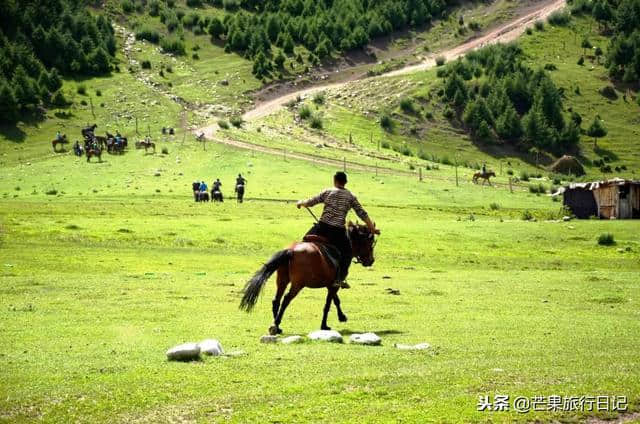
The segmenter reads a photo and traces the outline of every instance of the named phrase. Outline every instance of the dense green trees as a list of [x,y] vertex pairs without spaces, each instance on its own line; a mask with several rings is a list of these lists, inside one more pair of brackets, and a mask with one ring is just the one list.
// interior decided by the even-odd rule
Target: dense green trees
[[82,2],[74,0],[2,0],[0,6],[0,121],[13,122],[19,118],[21,113],[35,108],[42,103],[48,103],[65,97],[56,93],[61,87],[60,74],[97,75],[109,72],[111,59],[117,47],[111,24],[104,16],[95,17],[87,12]]
[[454,109],[465,126],[478,141],[488,142],[499,139],[506,142],[519,143],[559,154],[571,149],[579,140],[579,124],[572,120],[567,124],[563,112],[561,92],[543,70],[534,71],[522,62],[520,48],[515,45],[497,45],[484,48],[470,53],[464,58],[451,63],[439,73],[444,79],[442,94],[449,107]]

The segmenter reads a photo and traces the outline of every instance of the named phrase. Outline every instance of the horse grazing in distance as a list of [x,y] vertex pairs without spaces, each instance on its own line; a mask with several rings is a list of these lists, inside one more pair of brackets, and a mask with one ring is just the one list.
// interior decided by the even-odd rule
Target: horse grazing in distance
[[[63,152],[64,150],[64,145],[69,143],[69,142],[65,133],[64,135],[62,135],[60,139],[57,138],[51,141],[54,152],[58,153],[59,152]],[[62,146],[61,150],[57,150],[56,146],[59,144]]]
[[155,143],[145,140],[140,140],[142,141],[137,141],[135,144],[136,149],[140,149],[143,148],[145,149],[145,153],[147,152],[148,148],[152,148],[155,154],[156,150]]
[[[288,248],[275,253],[269,261],[249,280],[244,289],[244,294],[239,307],[248,312],[252,310],[266,282],[273,273],[277,271],[277,277],[276,281],[277,289],[275,297],[272,302],[273,324],[269,329],[269,333],[273,335],[282,333],[280,326],[284,313],[288,305],[304,287],[315,288],[327,288],[327,295],[320,329],[327,330],[331,329],[327,325],[327,317],[332,301],[336,305],[339,322],[347,322],[347,317],[341,309],[340,299],[337,294],[339,287],[334,285],[337,273],[337,269],[321,247],[327,244],[327,240],[318,236],[306,236],[303,242],[294,243]],[[364,225],[360,225],[349,222],[347,230],[355,259],[365,267],[373,266],[374,260],[375,235]],[[288,293],[283,295],[289,283],[291,286]]]
[[99,162],[102,162],[101,157],[102,150],[99,147],[91,146],[86,149],[87,162],[90,162],[91,157],[94,156],[98,158]]
[[479,171],[473,174],[472,183],[476,184],[478,183],[478,179],[483,179],[482,185],[484,185],[486,181],[487,182],[491,185],[490,178],[496,176],[495,172],[491,170],[490,170],[485,173]]

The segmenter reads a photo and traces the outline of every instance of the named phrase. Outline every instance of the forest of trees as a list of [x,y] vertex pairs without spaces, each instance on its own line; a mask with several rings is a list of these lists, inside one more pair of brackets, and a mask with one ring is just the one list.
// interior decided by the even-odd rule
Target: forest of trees
[[19,119],[21,114],[33,110],[41,104],[65,105],[66,101],[60,89],[62,85],[61,75],[98,75],[110,72],[111,62],[116,50],[116,42],[111,24],[104,16],[94,17],[87,11],[85,3],[80,0],[1,0],[0,5],[0,121],[11,123]]
[[561,154],[570,150],[579,140],[581,119],[576,113],[567,120],[564,115],[561,92],[544,70],[533,70],[521,61],[522,51],[516,44],[490,46],[470,53],[464,58],[449,64],[438,73],[444,80],[444,86],[441,93],[447,104],[445,114],[451,118],[458,117],[476,140],[484,142],[490,142],[498,139],[524,147],[532,147],[557,154]]
[[575,15],[590,13],[598,22],[603,32],[613,34],[608,48],[606,65],[612,78],[628,83],[640,84],[640,0],[572,0],[571,5],[571,12]]
[[[208,32],[214,41],[222,41],[227,50],[237,52],[254,61],[254,73],[259,79],[280,68],[284,62],[284,55],[293,56],[295,45],[304,45],[311,53],[311,60],[314,65],[334,52],[341,52],[363,47],[373,38],[389,34],[397,30],[424,25],[441,15],[450,0],[206,0],[187,0],[187,6],[198,6],[206,3],[223,8],[228,12],[223,18],[202,18],[195,12],[186,13],[177,7],[174,0],[151,0],[146,7],[150,15],[159,17],[170,33],[182,26],[197,33]],[[122,9],[139,10],[140,0],[134,4],[131,0],[123,0],[123,4],[131,4]],[[273,46],[278,46],[279,52],[274,52]]]

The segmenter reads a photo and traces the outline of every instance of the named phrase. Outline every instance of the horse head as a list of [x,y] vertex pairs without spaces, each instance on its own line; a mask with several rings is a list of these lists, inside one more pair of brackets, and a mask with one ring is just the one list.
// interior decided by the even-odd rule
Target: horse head
[[356,223],[348,222],[348,231],[352,246],[353,254],[357,261],[366,267],[372,266],[375,261],[374,254],[374,248],[376,243],[375,234],[371,232],[367,226]]

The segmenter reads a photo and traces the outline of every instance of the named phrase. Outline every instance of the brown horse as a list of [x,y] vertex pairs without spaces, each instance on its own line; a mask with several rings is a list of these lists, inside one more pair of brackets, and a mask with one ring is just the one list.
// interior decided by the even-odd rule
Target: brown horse
[[[273,324],[269,329],[271,335],[283,333],[279,326],[281,322],[285,311],[289,304],[304,287],[315,288],[327,288],[327,295],[322,318],[321,329],[326,330],[331,329],[327,325],[327,317],[332,300],[336,306],[339,322],[347,322],[347,316],[343,313],[337,293],[339,288],[334,285],[336,278],[336,269],[322,252],[319,243],[327,242],[319,237],[314,236],[314,242],[311,237],[306,237],[309,241],[298,242],[293,244],[287,249],[277,252],[251,279],[245,286],[240,308],[248,312],[252,310],[264,285],[273,273],[277,271],[277,291],[272,302]],[[366,267],[372,266],[375,260],[373,252],[376,241],[375,236],[365,225],[354,224],[350,222],[348,226],[348,232],[354,256],[359,263]],[[283,295],[290,282],[291,286],[287,295]]]
[[[63,152],[64,150],[64,145],[69,143],[69,142],[65,133],[64,135],[62,135],[60,139],[55,139],[51,141],[54,152]],[[62,149],[58,151],[55,147],[59,144],[62,145]]]
[[489,170],[485,173],[481,172],[481,171],[474,173],[472,180],[474,184],[478,184],[478,179],[481,178],[483,179],[482,185],[484,185],[486,181],[487,182],[491,185],[490,179],[491,177],[495,177],[496,175],[494,171]]
[[90,157],[94,156],[98,158],[99,162],[102,162],[101,157],[102,150],[99,148],[94,147],[90,147],[86,149],[87,162],[90,162]]
[[155,154],[156,150],[155,143],[151,142],[152,141],[140,140],[142,141],[137,141],[135,144],[136,149],[139,149],[144,148],[146,153],[148,148],[152,148]]

